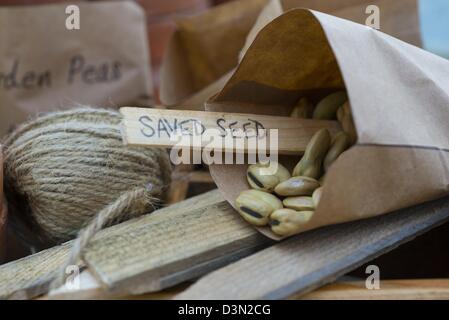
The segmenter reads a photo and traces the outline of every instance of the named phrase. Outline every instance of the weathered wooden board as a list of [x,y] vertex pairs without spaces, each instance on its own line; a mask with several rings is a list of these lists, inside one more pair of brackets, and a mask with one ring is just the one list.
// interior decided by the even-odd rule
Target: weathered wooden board
[[[200,194],[216,188],[215,183],[208,170],[204,170],[196,168],[192,165],[183,164],[185,165],[177,165],[172,173],[170,187],[167,193],[166,204],[169,205],[185,200],[189,193]],[[202,190],[205,186],[207,190]],[[200,192],[197,192],[199,188]]]
[[0,263],[2,263],[4,258],[6,254],[6,231],[7,211],[7,207],[5,202],[4,204],[3,187],[3,158],[2,147],[0,143]]
[[237,259],[252,253],[262,246],[272,243],[241,219],[216,190],[161,210],[138,223],[122,224],[109,229],[107,238],[94,240],[86,251],[84,259],[90,270],[99,280],[111,290],[135,294],[160,290],[192,278],[200,276]]
[[43,293],[48,289],[49,280],[55,275],[57,270],[61,267],[67,257],[70,247],[70,243],[51,248],[21,259],[0,266],[0,299],[26,299],[34,297]]
[[[365,281],[355,280],[350,281],[339,279],[339,281],[322,287],[309,293],[290,296],[289,299],[296,300],[369,300],[449,300],[449,279],[411,279],[389,280],[382,280],[380,289],[372,290],[366,290]],[[187,289],[187,285],[181,285],[156,293],[151,293],[135,296],[130,296],[118,297],[122,299],[154,300],[165,299],[172,299],[177,295]]]
[[[268,129],[276,129],[278,136],[276,148],[279,154],[299,154],[304,151],[311,138],[319,129],[326,128],[335,133],[340,127],[336,121],[328,121],[250,114],[175,110],[123,107],[119,110],[124,117],[122,128],[124,143],[132,145],[145,145],[169,148],[173,147],[198,149],[206,148],[214,151],[245,153],[257,153],[260,146],[257,139],[269,136],[272,132]],[[266,141],[268,147],[270,141],[269,137]],[[253,138],[254,145],[248,142]]]
[[386,252],[442,223],[449,220],[449,199],[444,199],[368,220],[332,226],[305,233],[263,250],[251,256],[229,265],[204,277],[175,298],[180,299],[278,299],[287,298],[293,294],[300,295],[333,281],[342,275],[354,269],[364,263]]
[[[91,271],[98,279],[98,288],[104,287],[115,294],[132,294],[163,289],[186,280],[200,276],[239,258],[250,254],[271,242],[242,220],[225,201],[217,189],[159,210],[149,215],[128,221],[101,231],[93,240],[90,246],[86,249],[85,260]],[[48,282],[66,258],[71,242],[62,246],[58,246],[10,263],[0,266],[0,297],[6,298],[16,293],[13,297],[30,298],[45,292],[48,286]],[[87,286],[97,286],[93,280]],[[81,295],[76,292],[72,292],[74,296]],[[104,289],[97,291],[106,293]]]
[[380,289],[372,290],[367,290],[364,281],[343,282],[339,282],[332,284],[311,292],[304,295],[289,297],[292,299],[323,300],[449,300],[449,279],[405,279],[403,280],[387,280],[381,281]]

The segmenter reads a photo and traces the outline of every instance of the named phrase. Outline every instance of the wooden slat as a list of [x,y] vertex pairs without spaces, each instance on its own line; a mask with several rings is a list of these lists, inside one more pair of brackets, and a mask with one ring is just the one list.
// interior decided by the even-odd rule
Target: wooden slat
[[[432,300],[449,299],[449,279],[406,279],[402,280],[381,280],[381,288],[378,290],[370,290],[366,289],[364,281],[339,281],[322,287],[314,291],[304,294],[290,296],[289,299],[296,300],[375,300]],[[120,299],[129,299],[148,300],[171,299],[186,290],[190,284],[186,284],[156,293],[150,293],[134,296],[128,296],[120,297]]]
[[426,231],[449,220],[449,199],[444,199],[435,202],[404,210],[396,213],[361,221],[328,227],[303,234],[268,248],[205,276],[187,290],[176,297],[180,299],[276,299],[287,298],[293,294],[303,294],[333,281],[340,276],[354,269],[364,263],[388,251]]
[[2,146],[0,143],[0,263],[2,263],[4,258],[5,258],[6,252],[6,231],[7,211],[7,207],[5,202],[4,204],[3,185],[3,157]]
[[[168,207],[148,217],[148,221],[138,221],[141,223],[124,224],[109,228],[107,238],[92,242],[84,256],[86,264],[91,268],[82,274],[87,280],[78,291],[61,290],[48,297],[56,299],[103,298],[123,294],[136,294],[160,290],[202,275],[247,255],[272,242],[260,234],[235,214],[232,208],[216,190]],[[92,279],[92,272],[100,282]]]
[[[162,210],[159,214],[150,216],[146,220],[142,219],[139,224],[124,224],[114,227],[109,230],[107,239],[92,242],[84,256],[86,263],[99,280],[111,290],[131,293],[135,294],[163,289],[189,279],[203,275],[230,262],[254,252],[261,246],[272,242],[261,235],[239,217],[217,191],[213,191],[187,200]],[[207,205],[197,205],[208,201]]]
[[449,279],[407,279],[405,280],[381,280],[379,290],[370,290],[366,289],[365,282],[361,281],[355,282],[338,282],[324,287],[299,297],[295,295],[289,298],[293,299],[297,298],[311,300],[400,300],[449,300]]
[[176,180],[172,180],[168,194],[167,199],[167,204],[172,204],[177,203],[185,199],[187,195],[189,186],[189,181],[187,180],[178,179]]
[[180,165],[176,166],[172,173],[172,179],[168,193],[167,198],[167,204],[170,205],[181,201],[186,199],[190,182],[188,178],[187,178],[190,173],[194,170],[193,165]]
[[66,244],[61,246],[57,246],[40,252],[0,266],[0,299],[5,299],[9,298],[16,299],[25,299],[34,297],[43,293],[48,289],[48,280],[52,278],[56,273],[57,269],[61,267],[67,257],[68,252],[70,248],[70,244]]
[[[340,125],[335,121],[314,120],[251,114],[209,112],[157,109],[124,107],[119,110],[124,117],[123,124],[123,136],[125,144],[134,145],[154,146],[168,148],[174,147],[200,149],[206,147],[211,150],[226,152],[244,152],[257,153],[257,145],[251,145],[247,143],[248,139],[241,139],[247,136],[255,136],[255,131],[261,129],[278,129],[277,150],[279,154],[299,154],[304,151],[312,136],[320,129],[325,128],[329,129],[332,133],[336,133]],[[239,133],[234,130],[242,130],[244,135],[236,137]],[[226,140],[225,136],[231,140],[231,145],[225,144]],[[202,133],[203,129],[211,135],[207,137]],[[202,139],[192,139],[192,135],[204,138]],[[260,136],[270,135],[269,130]],[[267,139],[267,147],[271,140]],[[237,144],[240,140],[244,145]],[[215,129],[213,134],[209,129]]]
[[[128,221],[101,231],[94,239],[86,250],[85,260],[93,275],[99,280],[98,285],[82,287],[83,294],[92,297],[91,292],[101,287],[108,288],[108,292],[99,289],[95,294],[115,295],[120,294],[134,294],[166,288],[189,279],[195,278],[252,253],[271,242],[242,220],[222,197],[217,189],[159,210],[149,215]],[[0,297],[7,297],[17,291],[26,292],[26,297],[32,297],[45,292],[48,281],[64,260],[71,242],[62,247],[55,247],[0,267]],[[78,292],[71,292],[64,297],[82,295]],[[35,290],[36,283],[39,283],[39,290]]]
[[78,279],[79,281],[79,287],[75,289],[73,288],[68,288],[65,286],[58,288],[49,292],[44,295],[35,299],[42,300],[75,300],[98,299],[109,299],[117,297],[121,294],[110,290],[102,285],[93,275],[88,269],[84,269],[80,274]]

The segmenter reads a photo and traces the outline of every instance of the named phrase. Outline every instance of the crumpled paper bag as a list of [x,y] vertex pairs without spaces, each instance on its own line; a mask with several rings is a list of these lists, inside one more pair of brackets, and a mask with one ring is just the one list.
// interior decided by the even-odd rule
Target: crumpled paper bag
[[75,2],[80,11],[80,30],[70,30],[66,29],[66,20],[69,16],[64,9],[73,3],[12,7],[0,7],[0,137],[4,136],[13,126],[26,120],[36,113],[68,108],[78,104],[118,107],[125,105],[149,106],[152,102],[152,88],[144,12],[137,4],[129,1],[119,2],[102,1],[97,3]]
[[[315,11],[298,9],[289,11],[275,19],[261,30],[247,51],[237,69],[220,93],[211,99],[207,109],[232,112],[289,114],[292,107],[302,96],[313,96],[319,98],[329,92],[347,88],[358,138],[357,144],[341,155],[327,173],[321,201],[312,219],[300,231],[305,231],[323,226],[372,217],[448,195],[449,188],[449,92],[449,61],[366,26]],[[236,198],[241,191],[249,188],[245,177],[246,165],[210,165],[210,171],[215,181],[227,200],[233,205]],[[280,239],[267,228],[262,228],[262,232],[274,239]],[[299,161],[300,155],[293,162]]]
[[204,102],[197,98],[203,96],[199,91],[211,92],[216,89],[215,94],[222,88],[222,80],[231,69],[235,68],[246,50],[262,27],[286,11],[301,7],[313,9],[364,24],[369,15],[365,9],[370,5],[376,5],[380,10],[380,22],[381,30],[402,40],[420,46],[421,42],[419,26],[417,4],[416,0],[299,0],[240,0],[230,2],[214,8],[203,14],[179,20],[177,30],[171,39],[161,70],[160,96],[163,103],[178,109],[192,109],[201,110]]

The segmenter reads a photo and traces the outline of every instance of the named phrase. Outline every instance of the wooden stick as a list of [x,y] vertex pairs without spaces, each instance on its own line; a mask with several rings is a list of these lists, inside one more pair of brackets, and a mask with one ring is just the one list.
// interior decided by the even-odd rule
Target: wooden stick
[[[89,282],[81,286],[80,291],[60,292],[65,298],[91,295],[113,295],[136,294],[151,291],[157,291],[200,276],[256,251],[274,242],[264,237],[240,218],[223,198],[217,189],[159,210],[151,214],[102,230],[93,240],[85,252],[85,261],[90,269],[90,275],[94,276],[98,285]],[[0,298],[16,297],[31,298],[41,294],[47,290],[48,282],[65,260],[72,242],[69,242],[63,246],[58,246],[7,264],[0,266]]]
[[305,233],[268,248],[212,273],[204,277],[185,291],[176,297],[180,299],[280,299],[287,298],[293,294],[301,295],[333,281],[347,272],[380,255],[449,220],[449,199],[443,199],[434,202],[408,209],[395,213],[356,222],[332,226]]
[[212,184],[215,182],[214,181],[209,172],[210,171],[194,171],[189,175],[189,179],[190,183],[199,183]]
[[37,299],[41,300],[74,300],[97,299],[106,299],[116,297],[118,294],[111,291],[101,285],[101,284],[93,275],[88,269],[81,271],[79,278],[79,288],[68,288],[64,286],[56,289],[47,294]]
[[[177,147],[181,149],[190,148],[198,150],[205,148],[216,151],[241,153],[245,152],[258,153],[257,145],[250,145],[249,140],[260,142],[262,138],[273,134],[269,129],[278,129],[277,149],[279,154],[299,154],[304,151],[313,134],[320,129],[326,128],[335,134],[339,128],[339,124],[335,121],[312,120],[251,114],[227,113],[140,108],[124,107],[119,110],[124,117],[123,126],[124,143],[132,145],[142,145],[162,147]],[[266,142],[270,147],[270,138]],[[231,146],[225,143],[231,141]]]
[[[449,279],[404,279],[402,280],[381,280],[380,290],[368,290],[364,281],[339,281],[322,287],[314,291],[304,294],[294,294],[287,299],[296,300],[296,299],[305,300],[449,300]],[[186,283],[158,292],[139,295],[116,296],[110,295],[108,291],[100,287],[97,281],[88,273],[82,275],[83,290],[79,290],[75,293],[65,292],[59,292],[49,297],[47,296],[40,299],[90,299],[109,298],[128,299],[149,300],[172,299],[187,289],[190,283]]]
[[210,171],[196,170],[191,172],[179,171],[175,170],[172,175],[172,180],[179,180],[188,181],[188,182],[193,184],[197,183],[212,184],[214,183],[214,181],[209,172]]

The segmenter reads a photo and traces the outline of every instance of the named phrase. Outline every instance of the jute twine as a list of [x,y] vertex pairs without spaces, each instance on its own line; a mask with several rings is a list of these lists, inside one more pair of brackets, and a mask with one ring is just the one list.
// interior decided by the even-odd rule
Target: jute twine
[[163,195],[170,182],[171,168],[167,152],[163,149],[124,146],[120,130],[121,115],[115,111],[89,108],[81,108],[69,111],[52,113],[38,118],[21,126],[5,140],[5,193],[13,210],[12,214],[18,215],[43,241],[61,243],[76,237],[68,260],[51,287],[58,287],[65,278],[65,266],[77,263],[83,250],[94,235],[104,227],[152,211]]

